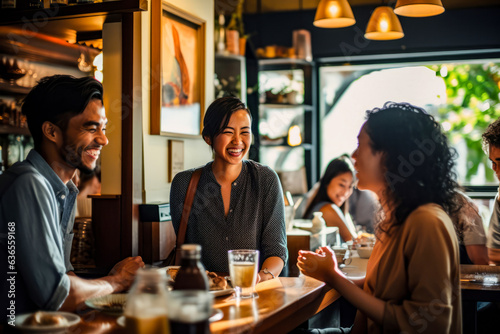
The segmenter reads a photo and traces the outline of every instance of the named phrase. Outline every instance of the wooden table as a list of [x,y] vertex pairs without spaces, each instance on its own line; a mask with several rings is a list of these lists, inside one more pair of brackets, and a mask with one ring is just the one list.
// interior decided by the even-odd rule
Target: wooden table
[[224,318],[211,324],[211,330],[213,334],[222,333],[284,333],[290,331],[340,298],[340,294],[319,281],[305,276],[298,277],[282,277],[257,284],[256,289],[259,297],[251,300],[243,300],[238,303],[233,297],[217,299],[214,307],[223,311]]
[[[281,277],[258,284],[256,288],[259,298],[237,302],[233,296],[219,297],[215,299],[214,307],[221,310],[224,314],[221,320],[211,323],[211,330],[213,334],[224,333],[283,333],[293,329],[337,300],[340,296],[338,292],[330,288],[321,282],[309,277],[302,276],[300,277]],[[79,324],[71,328],[70,332],[83,334],[88,333],[127,333],[125,329],[117,325],[117,316],[109,315],[95,310],[78,312],[82,319]]]
[[461,265],[461,290],[462,304],[463,326],[463,333],[477,333],[478,328],[477,309],[477,302],[500,302],[500,285],[487,285],[474,283],[470,281],[471,275],[475,275],[479,278],[489,275],[495,277],[500,278],[500,266],[474,265]]

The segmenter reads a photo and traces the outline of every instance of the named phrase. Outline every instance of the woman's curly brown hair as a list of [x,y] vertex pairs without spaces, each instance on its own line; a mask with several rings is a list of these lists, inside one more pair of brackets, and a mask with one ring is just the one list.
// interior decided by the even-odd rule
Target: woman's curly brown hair
[[384,189],[386,205],[393,209],[382,224],[378,224],[377,232],[389,233],[391,228],[403,224],[410,213],[422,204],[433,203],[438,204],[449,214],[457,210],[457,204],[455,192],[458,187],[454,170],[454,160],[457,152],[449,147],[447,138],[442,131],[440,124],[435,121],[433,117],[420,108],[404,103],[387,102],[384,106],[367,112],[367,120],[365,124],[365,129],[371,140],[371,144],[373,152],[383,152],[383,162],[385,170],[386,189]]

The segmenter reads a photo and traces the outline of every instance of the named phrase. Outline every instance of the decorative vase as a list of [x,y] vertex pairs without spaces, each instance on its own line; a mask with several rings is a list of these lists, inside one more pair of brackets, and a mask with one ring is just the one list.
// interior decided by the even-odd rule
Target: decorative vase
[[326,227],[326,223],[322,216],[324,214],[321,212],[314,212],[313,215],[314,216],[312,220],[312,227],[310,231],[314,234],[319,233],[322,229]]
[[228,30],[226,33],[226,42],[227,50],[230,54],[239,55],[239,32],[235,30]]

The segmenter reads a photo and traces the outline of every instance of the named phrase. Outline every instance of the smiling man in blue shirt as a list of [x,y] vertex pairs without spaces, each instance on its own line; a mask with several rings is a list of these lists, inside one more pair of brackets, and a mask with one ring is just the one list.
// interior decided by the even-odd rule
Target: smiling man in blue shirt
[[43,78],[26,97],[22,109],[27,118],[35,146],[25,161],[15,164],[0,178],[0,323],[13,323],[15,315],[36,310],[73,310],[89,297],[117,292],[129,288],[133,281],[136,270],[144,265],[140,257],[128,258],[117,264],[109,276],[94,280],[85,280],[75,276],[69,259],[73,235],[72,231],[75,213],[75,202],[78,191],[71,179],[77,169],[85,173],[94,169],[101,150],[108,142],[105,132],[107,120],[103,106],[103,86],[93,78],[76,78],[69,76],[59,75]]
[[[500,119],[497,119],[496,121],[490,124],[482,135],[483,143],[483,148],[488,156],[488,157],[491,162],[491,167],[499,180],[500,180]],[[486,245],[488,249],[488,255],[490,263],[497,265],[500,265],[500,187],[499,190],[499,194],[496,195],[495,202],[492,215],[490,220]]]

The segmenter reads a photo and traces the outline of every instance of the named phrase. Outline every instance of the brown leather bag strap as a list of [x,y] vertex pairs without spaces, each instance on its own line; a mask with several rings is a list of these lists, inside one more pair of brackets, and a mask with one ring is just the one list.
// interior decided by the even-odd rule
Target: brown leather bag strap
[[[180,251],[181,246],[184,242],[189,218],[194,199],[196,193],[199,180],[202,173],[202,168],[197,168],[193,173],[190,180],[186,194],[184,202],[180,225],[176,243],[177,251]],[[181,260],[176,258],[176,262]]]

